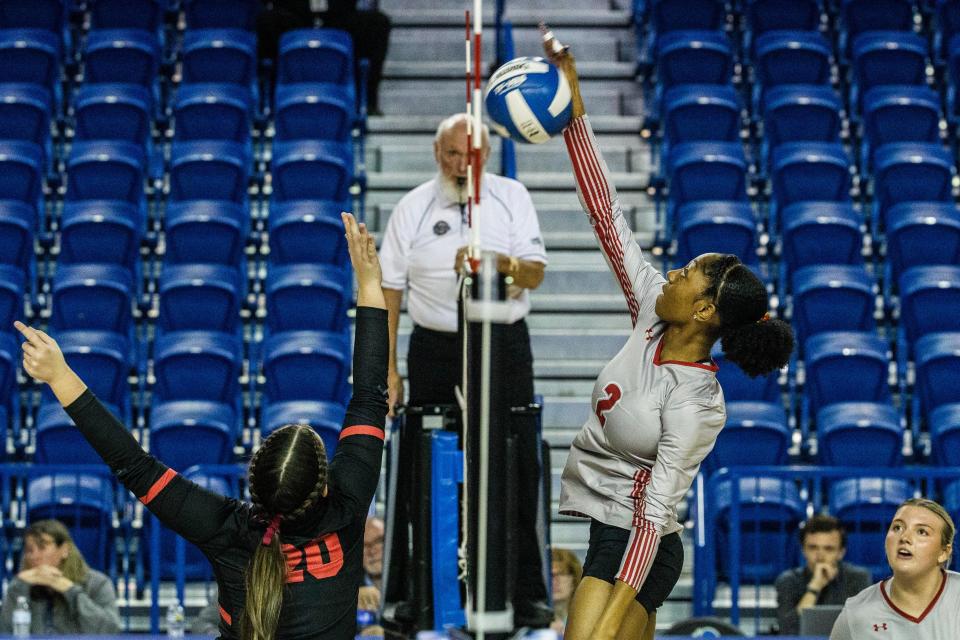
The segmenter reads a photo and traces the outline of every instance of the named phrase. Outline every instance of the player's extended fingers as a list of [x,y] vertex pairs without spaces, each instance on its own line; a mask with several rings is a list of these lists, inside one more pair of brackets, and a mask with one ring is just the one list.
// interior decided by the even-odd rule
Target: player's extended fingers
[[15,321],[14,324],[15,328],[32,344],[37,346],[41,346],[46,343],[43,338],[39,335],[38,331],[27,325],[19,321]]
[[343,211],[345,212],[341,212],[341,218],[343,222],[347,238],[349,239],[358,233],[358,226],[355,217],[349,212]]

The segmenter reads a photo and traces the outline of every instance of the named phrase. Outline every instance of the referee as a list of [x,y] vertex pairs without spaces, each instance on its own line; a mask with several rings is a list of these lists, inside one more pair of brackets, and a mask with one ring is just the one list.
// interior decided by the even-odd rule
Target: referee
[[[381,248],[384,293],[388,311],[390,350],[388,381],[390,411],[403,400],[403,382],[397,367],[397,334],[403,291],[409,290],[407,307],[414,324],[407,356],[410,406],[456,404],[454,389],[462,377],[462,347],[458,331],[458,273],[469,238],[466,183],[468,159],[467,114],[456,114],[439,123],[434,142],[434,153],[439,171],[435,177],[404,195],[390,216]],[[507,400],[510,406],[526,406],[533,400],[533,370],[529,335],[525,318],[530,310],[529,292],[542,282],[547,259],[534,206],[525,186],[515,180],[482,172],[480,204],[472,209],[481,222],[481,248],[497,253],[497,271],[514,279],[509,291],[510,323],[497,328],[504,332],[504,367],[513,374]],[[514,417],[511,422],[517,443],[520,484],[517,488],[518,566],[513,602],[516,626],[547,627],[553,618],[547,605],[541,558],[542,551],[536,529],[541,475],[535,417]],[[484,165],[490,153],[489,133],[484,126],[482,158]]]

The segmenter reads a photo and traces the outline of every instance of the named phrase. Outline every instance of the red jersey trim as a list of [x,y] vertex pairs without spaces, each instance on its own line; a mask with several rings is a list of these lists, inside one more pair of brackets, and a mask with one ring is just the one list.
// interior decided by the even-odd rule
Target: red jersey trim
[[150,488],[145,496],[139,498],[140,502],[146,506],[160,494],[166,487],[169,483],[178,474],[172,469],[168,469]]
[[947,579],[946,573],[941,569],[942,580],[939,589],[926,608],[918,617],[912,616],[903,611],[895,605],[888,595],[885,588],[885,581],[880,581],[880,590],[883,597],[887,604],[899,615],[909,621],[916,623],[920,623],[932,610],[938,601],[944,591]]
[[228,612],[220,605],[218,604],[220,618],[229,626],[232,625],[232,618]]
[[367,435],[375,437],[382,441],[385,439],[384,432],[383,430],[373,426],[365,425],[355,425],[342,430],[338,440],[342,440],[347,437],[359,435]]
[[709,371],[716,372],[719,370],[719,366],[711,360],[711,364],[707,364],[696,362],[692,362],[673,360],[661,360],[661,353],[664,343],[664,339],[662,335],[655,353],[653,362],[657,366],[668,364],[687,366],[703,369]]

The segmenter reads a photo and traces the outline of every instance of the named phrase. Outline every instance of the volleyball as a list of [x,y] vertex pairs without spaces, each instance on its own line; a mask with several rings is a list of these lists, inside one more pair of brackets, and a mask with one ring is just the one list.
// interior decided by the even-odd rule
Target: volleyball
[[564,75],[553,64],[541,57],[520,57],[505,63],[490,77],[485,91],[484,102],[486,111],[494,122],[494,129],[502,135],[520,142],[539,144],[545,142],[569,124],[572,109],[570,88]]

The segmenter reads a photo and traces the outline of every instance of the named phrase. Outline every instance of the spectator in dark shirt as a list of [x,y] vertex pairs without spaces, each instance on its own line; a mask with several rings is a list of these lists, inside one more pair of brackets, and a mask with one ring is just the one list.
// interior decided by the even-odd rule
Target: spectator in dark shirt
[[777,613],[780,633],[784,635],[795,635],[799,633],[799,615],[801,610],[817,605],[843,605],[847,598],[857,594],[871,584],[871,574],[865,569],[842,561],[846,548],[846,533],[840,521],[830,515],[818,514],[809,519],[800,530],[801,551],[806,561],[805,566],[783,572],[776,580],[777,600]]
[[[383,67],[388,47],[391,24],[389,17],[379,9],[358,7],[358,0],[267,0],[258,18],[257,28],[260,58],[276,59],[279,39],[285,31],[316,26],[347,31],[353,40],[356,65],[364,58],[370,61],[367,88],[367,110],[372,115],[380,115],[379,90]],[[354,71],[359,82],[359,68]]]

